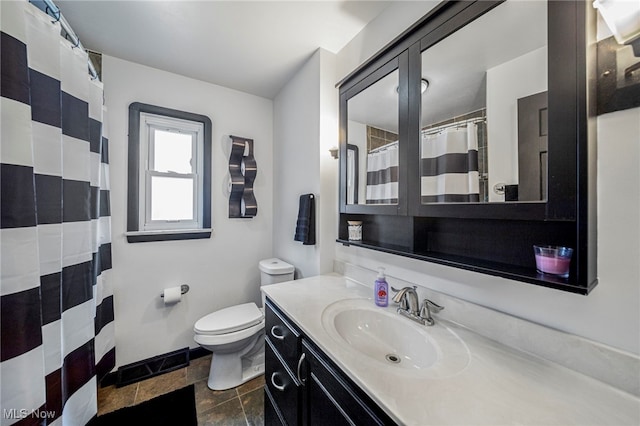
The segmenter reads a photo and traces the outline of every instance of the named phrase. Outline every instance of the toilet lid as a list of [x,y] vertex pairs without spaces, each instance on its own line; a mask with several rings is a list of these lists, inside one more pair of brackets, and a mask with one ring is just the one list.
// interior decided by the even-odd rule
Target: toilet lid
[[207,315],[198,320],[194,327],[195,332],[203,334],[211,334],[216,335],[229,333],[241,330],[252,326],[261,322],[263,318],[263,312],[259,309],[255,303],[251,302],[222,309]]

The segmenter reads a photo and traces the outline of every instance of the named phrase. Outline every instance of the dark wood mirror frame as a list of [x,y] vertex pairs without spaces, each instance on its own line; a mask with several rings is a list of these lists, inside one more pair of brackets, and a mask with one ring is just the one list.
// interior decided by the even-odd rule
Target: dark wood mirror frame
[[[588,2],[580,0],[548,1],[548,51],[549,163],[548,198],[546,202],[520,202],[465,204],[420,204],[419,154],[421,52],[499,5],[503,1],[444,1],[339,83],[340,99],[340,211],[339,242],[581,294],[588,294],[597,284],[595,104],[595,12]],[[399,203],[395,205],[358,205],[346,203],[347,100],[395,69],[400,71],[399,100]],[[533,244],[568,246],[574,249],[569,278],[565,279],[536,272]],[[363,224],[363,242],[354,243],[348,241],[347,220],[361,220]]]

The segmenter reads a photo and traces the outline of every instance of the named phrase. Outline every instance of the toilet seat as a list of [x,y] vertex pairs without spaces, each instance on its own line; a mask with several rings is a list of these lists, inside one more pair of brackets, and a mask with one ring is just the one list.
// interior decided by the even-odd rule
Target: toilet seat
[[264,329],[265,323],[264,319],[257,324],[245,329],[229,333],[214,335],[216,334],[202,334],[196,331],[194,339],[199,345],[224,345],[230,343],[238,342],[244,339],[249,338]]
[[204,316],[195,323],[194,330],[196,334],[207,335],[225,335],[244,330],[254,326],[264,321],[264,312],[254,303],[250,302],[225,308]]

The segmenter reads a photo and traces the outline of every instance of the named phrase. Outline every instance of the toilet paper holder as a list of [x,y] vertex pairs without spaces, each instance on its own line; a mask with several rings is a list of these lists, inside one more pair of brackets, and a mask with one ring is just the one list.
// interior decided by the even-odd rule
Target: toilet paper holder
[[[189,290],[190,289],[189,285],[184,284],[180,286],[181,290],[181,294],[183,295],[186,294]],[[164,294],[162,292],[160,295],[161,298],[164,298]]]

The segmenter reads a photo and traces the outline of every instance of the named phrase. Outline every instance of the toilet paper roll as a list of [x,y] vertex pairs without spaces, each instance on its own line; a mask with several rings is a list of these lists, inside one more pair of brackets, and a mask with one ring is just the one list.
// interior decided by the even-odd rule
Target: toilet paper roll
[[164,304],[167,305],[172,305],[177,303],[181,301],[182,294],[180,285],[175,287],[165,288],[163,292]]

